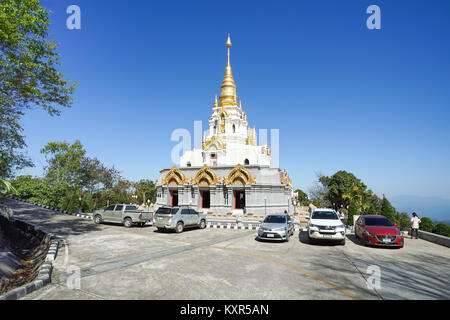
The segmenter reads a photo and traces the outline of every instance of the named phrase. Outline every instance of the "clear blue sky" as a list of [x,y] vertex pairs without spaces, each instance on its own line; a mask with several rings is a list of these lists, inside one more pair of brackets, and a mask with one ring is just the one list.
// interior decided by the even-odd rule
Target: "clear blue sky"
[[[420,0],[398,1],[260,1],[160,1],[46,0],[42,5],[52,10],[50,36],[58,42],[65,75],[79,82],[73,107],[62,111],[62,116],[53,118],[38,109],[30,112],[23,120],[29,155],[37,166],[22,172],[40,176],[45,160],[38,151],[48,142],[80,139],[89,155],[118,168],[127,179],[157,178],[160,168],[172,166],[170,154],[175,142],[170,141],[171,132],[178,127],[193,130],[193,120],[207,121],[211,114],[214,95],[219,94],[226,63],[225,35],[231,32],[233,72],[251,127],[280,130],[280,166],[290,172],[295,187],[307,190],[315,179],[316,171],[329,175],[341,169],[351,171],[380,196],[418,195],[450,198],[450,43],[450,1]],[[80,5],[82,15],[82,30],[66,29],[66,8],[71,4]],[[381,7],[381,30],[367,30],[365,9],[373,3]]]

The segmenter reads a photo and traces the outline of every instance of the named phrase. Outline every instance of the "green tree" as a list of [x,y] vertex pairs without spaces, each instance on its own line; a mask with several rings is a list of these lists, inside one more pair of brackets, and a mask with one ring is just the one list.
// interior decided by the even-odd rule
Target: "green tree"
[[47,157],[48,166],[45,167],[46,173],[45,177],[50,184],[55,184],[59,182],[66,183],[71,188],[81,188],[82,184],[84,171],[82,166],[85,153],[86,153],[80,141],[76,140],[72,145],[66,142],[50,142],[40,151]]
[[57,106],[70,107],[73,101],[72,97],[76,84],[65,80],[60,68],[60,63],[56,44],[48,39],[49,12],[41,6],[38,0],[0,0],[0,124],[0,177],[11,177],[14,170],[32,165],[31,161],[19,151],[26,146],[19,121],[20,117],[24,115],[25,111],[36,106],[40,107],[52,115],[60,115]]
[[448,237],[450,237],[450,227],[448,224],[444,223],[438,223],[433,231],[434,233]]
[[346,208],[350,205],[350,200],[353,200],[358,207],[358,209],[362,207],[363,196],[366,189],[366,185],[364,184],[351,173],[341,170],[334,174],[332,177],[328,178],[326,177],[322,178],[323,183],[327,185],[328,191],[329,191],[326,197],[333,205],[334,209],[337,210],[342,207]]
[[353,226],[354,224],[354,217],[355,215],[359,215],[358,208],[355,202],[351,198],[348,210],[348,220],[347,224],[350,226]]
[[383,196],[381,208],[381,212],[380,213],[387,218],[393,223],[395,223],[396,219],[396,211],[395,209],[384,195]]
[[308,197],[306,193],[300,189],[296,189],[294,192],[298,194],[298,202],[300,206],[308,206],[311,202]]
[[436,227],[434,223],[431,219],[427,217],[424,217],[420,219],[421,221],[420,226],[420,230],[422,230],[428,232],[433,232],[435,228]]
[[63,183],[58,183],[52,186],[47,183],[42,179],[38,178],[34,178],[29,175],[24,176],[19,176],[11,182],[16,189],[18,194],[21,198],[26,199],[30,201],[37,202],[42,204],[60,208],[62,207],[62,200],[68,192],[68,186]]
[[396,221],[397,225],[397,226],[400,230],[405,231],[409,229],[410,225],[411,225],[409,216],[408,214],[403,212],[404,213],[397,213]]
[[150,180],[144,179],[143,179],[138,182],[134,184],[135,192],[138,198],[137,199],[138,203],[142,204],[146,204],[147,200],[150,200],[151,203],[154,203],[156,200],[156,188],[154,182]]
[[81,209],[84,212],[93,212],[94,208],[94,202],[93,197],[91,194],[87,194],[82,198]]
[[319,198],[315,198],[317,199],[313,199],[311,203],[316,207],[319,208],[325,208],[330,206],[327,204],[329,204],[328,200],[321,199]]

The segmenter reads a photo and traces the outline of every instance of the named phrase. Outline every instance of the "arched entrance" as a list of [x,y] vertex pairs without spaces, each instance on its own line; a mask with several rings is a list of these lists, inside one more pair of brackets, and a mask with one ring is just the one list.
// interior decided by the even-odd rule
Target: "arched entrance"
[[196,174],[193,180],[193,185],[198,185],[200,194],[200,202],[199,204],[202,209],[209,209],[211,205],[211,195],[210,186],[217,184],[217,178],[215,173],[208,165],[204,165]]
[[163,180],[162,184],[167,186],[169,190],[170,195],[169,204],[172,206],[178,206],[179,202],[178,190],[178,186],[179,186],[183,185],[186,181],[186,179],[182,171],[180,170],[175,166],[174,166],[168,172]]
[[244,209],[245,205],[246,207],[245,198],[245,190],[243,189],[236,189],[233,191],[234,195],[234,203],[233,208],[236,209]]
[[225,180],[225,184],[228,185],[233,186],[233,209],[243,209],[246,205],[245,185],[248,185],[256,182],[255,177],[252,177],[249,171],[245,167],[239,164],[233,168],[230,172],[228,176]]

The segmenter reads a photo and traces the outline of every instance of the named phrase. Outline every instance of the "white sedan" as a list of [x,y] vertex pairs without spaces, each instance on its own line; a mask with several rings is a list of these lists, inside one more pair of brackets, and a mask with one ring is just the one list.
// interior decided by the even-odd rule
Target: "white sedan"
[[334,210],[330,209],[316,209],[312,212],[311,217],[308,217],[309,221],[308,223],[307,230],[308,239],[311,243],[314,240],[333,240],[340,241],[340,245],[345,245],[345,225],[341,221],[338,214]]

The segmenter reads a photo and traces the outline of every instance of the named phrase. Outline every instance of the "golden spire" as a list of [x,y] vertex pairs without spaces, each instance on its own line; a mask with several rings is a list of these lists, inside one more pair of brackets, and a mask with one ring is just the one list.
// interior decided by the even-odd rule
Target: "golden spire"
[[219,98],[220,100],[220,106],[227,105],[234,105],[237,100],[236,91],[236,87],[232,73],[230,59],[230,49],[232,45],[230,35],[228,35],[226,45],[228,53],[227,58],[227,62],[225,75],[221,87],[221,93]]
[[217,95],[215,96],[214,107],[218,107],[218,104]]

